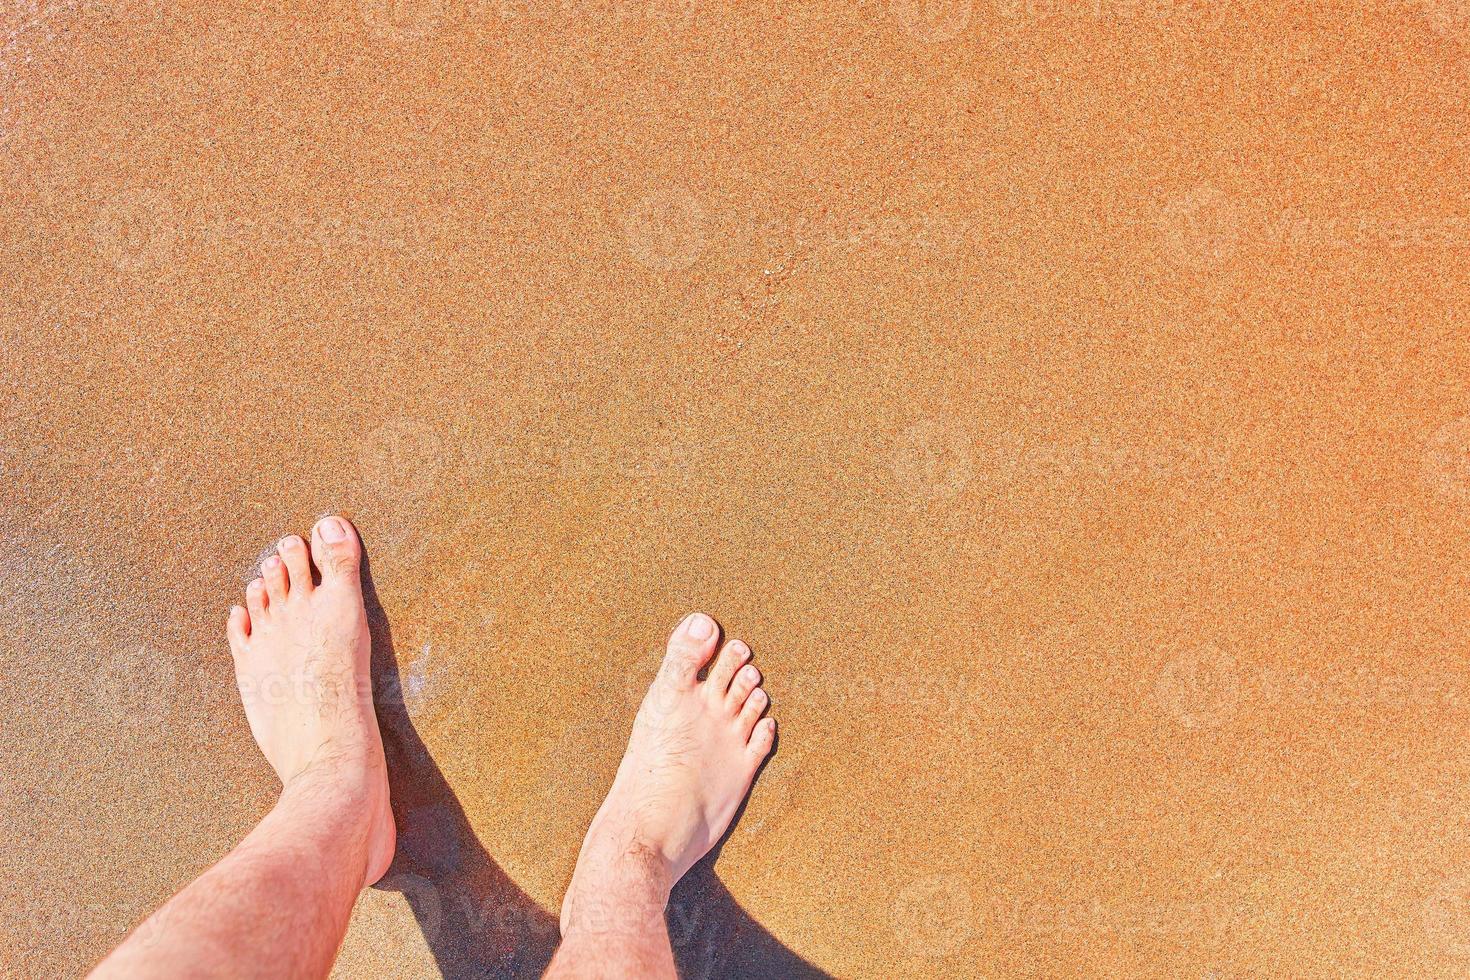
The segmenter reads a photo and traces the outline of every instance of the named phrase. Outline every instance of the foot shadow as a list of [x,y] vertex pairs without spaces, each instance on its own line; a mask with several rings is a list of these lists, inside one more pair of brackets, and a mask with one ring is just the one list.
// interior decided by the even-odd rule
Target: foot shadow
[[467,818],[455,794],[419,736],[407,710],[390,625],[376,593],[368,558],[363,558],[363,586],[371,639],[372,673],[375,703],[387,760],[392,808],[398,831],[397,853],[387,875],[374,887],[403,893],[443,976],[455,980],[465,978],[538,976],[545,970],[560,938],[557,919],[522,891],[490,857]]
[[[364,555],[362,577],[372,645],[372,672],[377,713],[384,741],[398,841],[397,852],[387,875],[375,887],[404,894],[442,975],[450,980],[539,977],[545,972],[559,942],[559,920],[520,889],[488,854],[467,818],[455,794],[419,736],[407,711],[390,625],[375,591],[368,558]],[[719,847],[679,882],[670,901],[667,918],[679,975],[687,980],[713,980],[718,977],[824,978],[829,977],[776,939],[743,910],[712,871]]]
[[773,980],[832,980],[829,974],[802,958],[753,919],[738,903],[713,871],[714,854],[698,862],[674,889],[665,915],[679,976],[685,980],[714,980],[718,978],[757,978]]

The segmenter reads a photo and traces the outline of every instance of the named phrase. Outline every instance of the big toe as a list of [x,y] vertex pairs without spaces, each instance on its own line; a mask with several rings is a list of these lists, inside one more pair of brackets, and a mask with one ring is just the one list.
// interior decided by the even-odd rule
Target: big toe
[[700,669],[708,662],[714,651],[718,637],[718,628],[714,620],[705,614],[696,612],[689,615],[677,626],[670,638],[664,663],[664,668],[667,675],[682,685],[693,685]]
[[321,573],[324,584],[334,583],[358,586],[362,551],[359,536],[349,521],[341,516],[329,516],[319,521],[313,529],[311,537],[311,548],[313,560]]

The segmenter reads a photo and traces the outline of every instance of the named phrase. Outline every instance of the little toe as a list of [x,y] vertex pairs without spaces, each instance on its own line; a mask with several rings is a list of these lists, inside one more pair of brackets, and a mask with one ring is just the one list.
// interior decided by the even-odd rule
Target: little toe
[[249,583],[246,589],[246,603],[251,623],[253,628],[264,618],[268,601],[266,587],[263,581],[258,578]]
[[751,652],[749,648],[744,642],[737,639],[726,643],[719,654],[705,681],[710,696],[721,698],[725,697],[736,671],[749,659]]
[[769,704],[769,697],[763,689],[757,688],[751,692],[744,705],[737,720],[743,734],[749,738],[754,728]]
[[345,586],[353,588],[361,588],[359,574],[362,551],[359,536],[348,520],[339,516],[328,516],[319,521],[314,528],[311,537],[311,549],[312,557],[321,573],[324,585]]
[[313,588],[310,557],[305,541],[298,535],[292,534],[281,539],[277,545],[278,553],[286,568],[288,579],[288,592],[292,595],[308,595]]
[[284,563],[279,556],[272,554],[261,563],[261,574],[270,602],[275,603],[284,602],[289,590],[287,571]]
[[747,744],[746,751],[753,762],[757,764],[769,754],[773,746],[776,730],[776,721],[772,718],[765,718],[755,725]]
[[250,633],[250,620],[247,611],[239,605],[231,606],[227,624],[227,634],[232,650],[237,653],[243,650]]
[[700,669],[708,662],[715,648],[718,636],[718,627],[710,617],[701,613],[692,613],[684,619],[674,631],[669,640],[663,668],[664,673],[681,685],[692,686]]
[[751,693],[758,687],[761,677],[759,670],[750,664],[746,664],[736,673],[725,702],[732,713],[739,710],[746,702]]

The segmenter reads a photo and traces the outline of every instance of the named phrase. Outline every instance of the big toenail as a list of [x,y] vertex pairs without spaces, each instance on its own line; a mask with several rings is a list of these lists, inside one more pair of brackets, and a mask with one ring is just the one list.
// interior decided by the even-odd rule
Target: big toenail
[[688,620],[685,627],[687,635],[693,639],[698,640],[708,639],[713,634],[714,624],[710,618],[700,613],[695,613]]
[[329,518],[321,521],[320,530],[323,540],[330,543],[340,542],[346,539],[346,532],[341,522],[335,518]]

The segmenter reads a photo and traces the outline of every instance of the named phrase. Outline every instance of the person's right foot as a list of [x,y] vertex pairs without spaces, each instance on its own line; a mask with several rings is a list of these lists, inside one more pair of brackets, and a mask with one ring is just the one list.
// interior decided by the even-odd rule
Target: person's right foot
[[601,931],[662,912],[672,886],[724,835],[774,741],[775,720],[761,717],[769,703],[758,670],[747,663],[751,650],[739,639],[726,643],[704,681],[697,675],[715,652],[719,631],[712,618],[696,612],[680,623],[670,639],[665,659],[638,712],[626,752],[609,793],[589,828],[562,908],[561,929],[584,928]]
[[[331,779],[338,796],[365,810],[368,821],[364,885],[372,884],[385,874],[395,850],[396,833],[391,811],[383,748],[373,705],[370,674],[370,639],[360,576],[361,542],[348,520],[331,515],[316,523],[309,544],[296,534],[286,536],[262,563],[261,574],[246,589],[246,607],[232,607],[227,630],[243,705],[252,734],[286,788],[303,781]],[[313,565],[322,581],[314,583]]]

